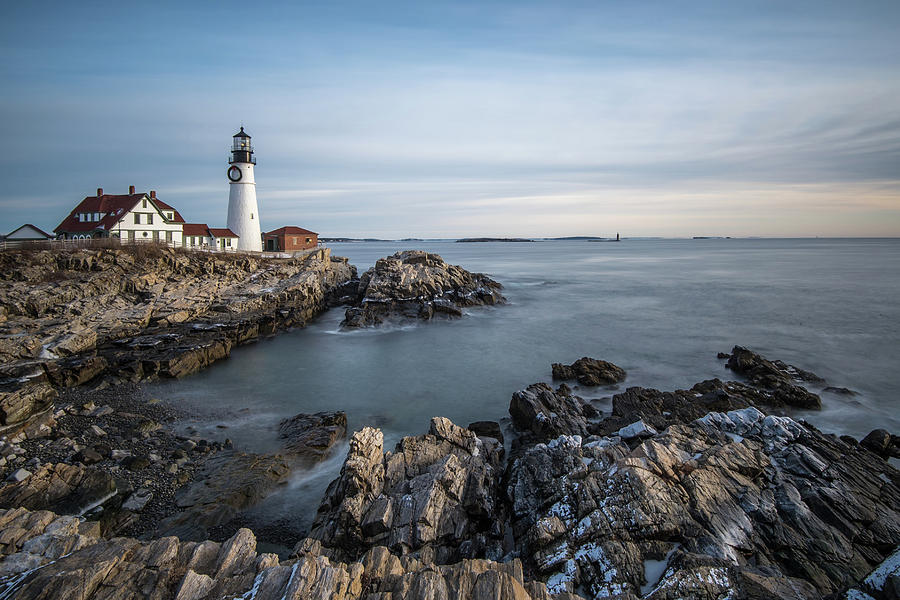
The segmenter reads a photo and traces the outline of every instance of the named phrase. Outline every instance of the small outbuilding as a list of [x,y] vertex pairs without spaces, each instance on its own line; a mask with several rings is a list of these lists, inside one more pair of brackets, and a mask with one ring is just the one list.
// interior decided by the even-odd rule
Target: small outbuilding
[[183,231],[184,247],[188,248],[225,251],[232,251],[237,250],[237,243],[240,237],[227,228],[211,228],[204,224],[185,223],[183,227]]
[[31,224],[24,224],[6,235],[5,239],[10,242],[17,241],[44,241],[54,239],[54,236]]
[[315,248],[318,246],[318,234],[314,232],[298,227],[292,226],[286,226],[263,234],[263,245],[264,251],[271,252],[292,252]]

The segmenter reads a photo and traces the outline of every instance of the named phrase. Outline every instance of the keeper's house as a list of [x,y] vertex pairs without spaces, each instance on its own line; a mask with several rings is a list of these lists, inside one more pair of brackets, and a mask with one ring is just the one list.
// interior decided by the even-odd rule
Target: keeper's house
[[263,250],[270,252],[284,252],[288,253],[308,249],[316,248],[318,244],[318,234],[302,228],[291,226],[286,226],[263,234]]
[[157,198],[155,190],[148,193],[135,193],[135,186],[130,186],[128,195],[118,195],[104,194],[103,188],[98,188],[96,196],[85,198],[54,231],[59,239],[73,239],[118,238],[124,241],[151,241],[164,242],[178,246],[183,245],[182,232],[184,220],[177,210]]

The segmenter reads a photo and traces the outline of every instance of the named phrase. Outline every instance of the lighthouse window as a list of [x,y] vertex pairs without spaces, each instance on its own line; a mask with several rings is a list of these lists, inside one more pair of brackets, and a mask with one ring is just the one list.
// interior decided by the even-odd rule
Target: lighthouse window
[[254,218],[254,217],[253,213],[250,213],[250,219],[253,220]]

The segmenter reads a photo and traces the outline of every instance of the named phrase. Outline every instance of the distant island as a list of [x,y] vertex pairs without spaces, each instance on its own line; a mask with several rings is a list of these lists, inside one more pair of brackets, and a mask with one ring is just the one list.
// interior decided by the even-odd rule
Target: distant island
[[[380,239],[376,238],[359,238],[337,237],[326,238],[320,236],[319,240],[323,242],[330,243],[364,242],[392,242],[397,240]],[[400,241],[418,241],[420,240],[402,240]]]
[[457,243],[465,243],[488,242],[533,242],[536,240],[524,238],[493,238],[487,237],[485,238],[464,238],[456,240]]

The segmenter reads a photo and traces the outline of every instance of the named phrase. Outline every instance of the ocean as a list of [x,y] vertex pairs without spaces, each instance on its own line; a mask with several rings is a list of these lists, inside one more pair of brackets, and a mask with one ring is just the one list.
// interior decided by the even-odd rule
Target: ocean
[[[286,332],[234,350],[231,357],[196,375],[150,386],[152,395],[182,405],[199,416],[177,427],[211,439],[231,438],[239,449],[266,451],[278,449],[276,426],[281,419],[303,412],[346,410],[350,431],[369,425],[383,429],[387,450],[403,436],[425,433],[431,416],[444,416],[463,426],[475,420],[504,420],[512,393],[532,383],[551,380],[551,362],[569,363],[584,355],[611,361],[628,371],[627,380],[615,388],[582,388],[575,391],[608,411],[612,394],[631,386],[683,389],[707,378],[735,378],[716,355],[738,344],[825,377],[826,385],[810,388],[822,395],[822,411],[793,411],[790,416],[807,420],[824,431],[861,437],[878,426],[900,434],[900,239],[764,239],[624,240],[620,242],[540,241],[531,243],[367,242],[330,244],[334,255],[347,256],[361,273],[379,258],[403,249],[421,249],[441,255],[447,262],[487,274],[503,284],[508,305],[469,308],[462,319],[405,324],[360,331],[341,331],[342,308],[331,310],[305,328]],[[255,511],[259,519],[292,513],[297,528],[308,527],[325,485],[338,474],[346,450],[339,448],[331,459],[312,472],[302,473]],[[824,386],[846,387],[857,393],[853,397],[821,391]]]

